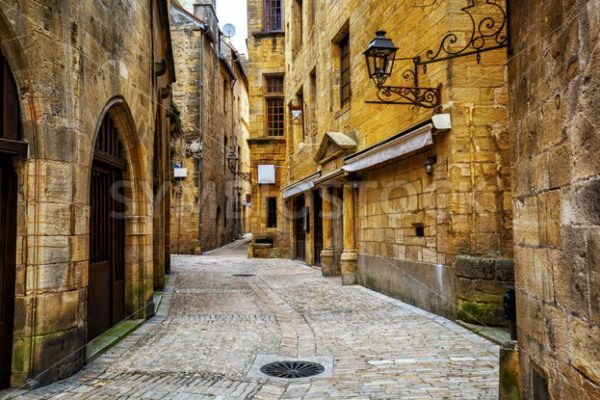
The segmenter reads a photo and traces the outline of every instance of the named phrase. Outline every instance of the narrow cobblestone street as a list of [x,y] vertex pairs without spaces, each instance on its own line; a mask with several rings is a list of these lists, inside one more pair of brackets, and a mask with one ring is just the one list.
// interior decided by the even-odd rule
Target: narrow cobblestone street
[[[290,260],[247,260],[245,243],[239,242],[205,256],[175,256],[173,273],[157,315],[115,347],[68,380],[15,397],[34,399],[95,399],[106,398],[181,399],[497,399],[498,347],[447,320],[358,286],[342,287],[340,279],[323,279],[319,271]],[[321,377],[291,381],[269,380],[256,374],[253,364],[269,358],[323,360],[333,364],[333,371],[328,371]]]

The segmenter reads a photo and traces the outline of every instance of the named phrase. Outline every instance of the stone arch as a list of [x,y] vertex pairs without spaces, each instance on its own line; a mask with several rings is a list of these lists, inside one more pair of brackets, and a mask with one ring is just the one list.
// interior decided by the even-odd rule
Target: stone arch
[[152,186],[147,173],[149,167],[146,160],[138,129],[127,101],[121,96],[116,96],[109,100],[99,115],[91,142],[91,149],[89,157],[88,191],[91,184],[91,168],[94,158],[94,148],[99,135],[99,131],[105,118],[109,116],[115,125],[124,150],[124,156],[126,163],[126,168],[123,172],[125,213],[125,316],[135,318],[145,318],[153,312],[152,298],[153,280],[152,249]]
[[13,76],[16,82],[20,101],[21,121],[23,137],[29,143],[29,158],[39,159],[39,153],[41,145],[41,138],[39,126],[38,127],[40,105],[32,93],[34,79],[32,73],[30,58],[43,53],[38,50],[38,43],[34,40],[30,40],[27,44],[27,51],[32,57],[28,57],[25,53],[23,44],[19,40],[20,37],[25,37],[25,35],[18,36],[13,29],[4,12],[0,9],[0,51],[8,62],[11,68]]

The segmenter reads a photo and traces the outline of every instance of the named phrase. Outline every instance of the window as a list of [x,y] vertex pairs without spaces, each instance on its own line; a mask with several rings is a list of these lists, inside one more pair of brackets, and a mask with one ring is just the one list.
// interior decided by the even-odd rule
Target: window
[[270,228],[276,228],[277,226],[277,199],[274,197],[268,197],[267,200],[267,227]]
[[284,79],[281,75],[274,77],[267,77],[266,80],[266,132],[267,136],[276,137],[282,137],[284,134],[284,120],[285,116],[284,97]]
[[294,55],[298,53],[302,46],[303,42],[303,4],[303,0],[294,0],[293,8],[292,21],[293,25],[292,34],[292,45]]
[[282,0],[264,0],[264,30],[268,32],[271,31],[283,31],[283,23],[282,4]]
[[339,48],[340,62],[340,102],[341,108],[343,108],[350,103],[351,97],[350,68],[350,57],[349,36],[347,33],[338,43]]
[[223,147],[223,167],[224,171],[225,171],[227,164],[227,158],[228,154],[227,153],[228,141],[228,137],[225,136],[224,138]]
[[227,215],[228,199],[227,195],[224,200],[224,217],[223,221],[224,227],[227,227]]
[[309,33],[311,32],[314,27],[316,11],[316,1],[318,0],[307,0],[309,1],[308,14],[309,12],[308,19],[308,27]]
[[310,74],[310,107],[309,111],[310,113],[309,120],[309,124],[308,128],[313,137],[317,135],[316,123],[317,97],[318,99],[317,88],[317,72],[315,67]]
[[301,134],[302,139],[301,142],[305,142],[306,137],[305,114],[306,110],[303,91],[303,88],[301,88],[296,95],[298,103],[298,104],[302,106],[303,110],[303,112],[300,118],[301,118],[301,124],[302,122],[301,129],[302,129]]
[[420,225],[416,225],[418,226],[415,226],[415,235],[418,237],[425,237],[425,230],[424,226]]
[[229,87],[227,80],[223,80],[223,107],[224,113],[227,113],[228,111],[228,105],[227,107],[228,102],[229,90],[228,91]]

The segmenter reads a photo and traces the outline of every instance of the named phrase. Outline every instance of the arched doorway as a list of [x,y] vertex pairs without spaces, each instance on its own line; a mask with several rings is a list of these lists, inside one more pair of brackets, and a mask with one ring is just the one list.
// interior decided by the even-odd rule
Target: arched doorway
[[117,129],[110,115],[106,114],[97,135],[91,176],[90,199],[90,253],[88,299],[87,305],[88,313],[88,340],[93,339],[122,320],[125,315],[125,205],[123,177],[126,166],[124,151]]
[[22,140],[22,134],[20,126],[19,98],[16,84],[7,61],[0,52],[0,388],[4,388],[10,385],[12,358],[13,330],[15,295],[15,285],[17,222],[16,218],[17,200],[17,178],[13,163],[15,157],[25,158],[27,154],[27,146]]

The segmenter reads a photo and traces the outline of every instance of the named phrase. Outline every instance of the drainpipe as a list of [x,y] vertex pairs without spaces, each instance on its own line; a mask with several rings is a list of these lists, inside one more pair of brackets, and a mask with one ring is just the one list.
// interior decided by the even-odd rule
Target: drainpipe
[[[237,186],[237,171],[238,166],[237,162],[235,168],[233,172],[233,194],[232,198],[233,204],[233,213],[234,218],[233,223],[233,241],[237,240],[238,236],[237,232],[238,226],[238,208],[237,201],[238,197]],[[234,107],[235,103],[234,96],[235,92],[235,88],[237,81],[235,77],[234,77],[231,84],[231,108],[232,132],[233,150],[237,155],[238,139],[235,129],[235,112]],[[238,164],[240,156],[238,153]],[[232,65],[233,69],[235,72],[235,67]]]
[[200,140],[202,147],[200,163],[199,192],[200,190],[199,221],[198,239],[202,251],[203,221],[204,199],[203,195],[204,191],[204,159],[205,145],[204,141],[205,137],[205,87],[205,51],[204,47],[205,43],[205,37],[207,29],[205,25],[201,30],[201,75],[200,79],[201,93],[200,127]]

